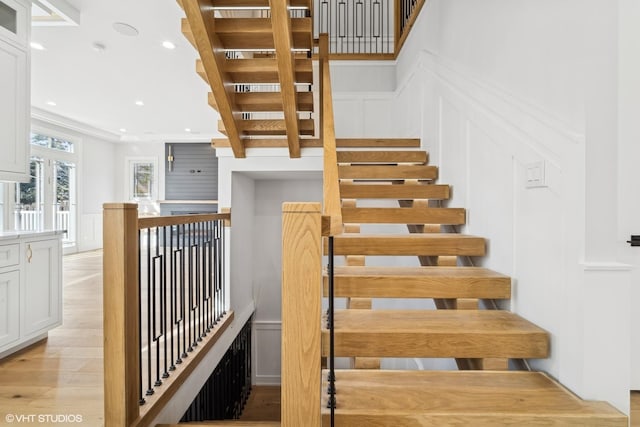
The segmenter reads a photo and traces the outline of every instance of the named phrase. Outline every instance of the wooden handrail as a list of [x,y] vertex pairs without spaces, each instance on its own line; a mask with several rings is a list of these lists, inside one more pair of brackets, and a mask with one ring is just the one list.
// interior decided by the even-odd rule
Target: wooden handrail
[[339,180],[336,149],[336,143],[332,93],[329,60],[329,51],[328,34],[320,34],[319,43],[319,53],[320,57],[319,66],[320,96],[320,136],[323,146],[323,215],[331,217],[330,234],[334,235],[342,233],[342,225],[341,202],[339,188]]
[[142,230],[148,228],[169,226],[181,224],[190,224],[200,222],[217,220],[221,219],[227,221],[231,219],[231,213],[218,213],[214,214],[203,214],[181,215],[176,215],[138,218],[138,229]]

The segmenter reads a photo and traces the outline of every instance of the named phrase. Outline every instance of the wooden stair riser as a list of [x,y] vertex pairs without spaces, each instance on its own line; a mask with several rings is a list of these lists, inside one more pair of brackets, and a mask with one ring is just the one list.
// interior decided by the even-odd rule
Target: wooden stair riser
[[357,223],[362,224],[366,223],[389,224],[433,224],[464,225],[466,221],[465,209],[455,208],[342,208],[342,215],[344,223]]

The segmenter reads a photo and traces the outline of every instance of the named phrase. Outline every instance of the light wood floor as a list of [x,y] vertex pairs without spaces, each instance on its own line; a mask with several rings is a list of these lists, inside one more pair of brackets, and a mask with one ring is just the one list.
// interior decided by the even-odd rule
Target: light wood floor
[[103,394],[102,257],[102,252],[90,252],[64,257],[63,265],[64,301],[63,325],[49,333],[48,339],[0,361],[0,425],[5,425],[6,415],[35,415],[33,423],[19,422],[21,426],[61,425],[40,422],[38,416],[55,415],[80,415],[83,422],[62,425],[103,426]]
[[280,386],[253,386],[251,393],[240,418],[241,421],[280,421],[280,408],[281,390]]
[[[0,361],[0,426],[8,425],[5,421],[6,415],[81,415],[83,422],[73,424],[94,427],[103,426],[102,292],[102,253],[98,251],[64,257],[64,325],[50,332],[48,339]],[[280,387],[254,386],[241,419],[247,421],[280,421]],[[640,427],[640,392],[631,392],[631,427]],[[36,417],[33,423],[21,422],[21,426],[41,426],[49,424],[39,422]]]

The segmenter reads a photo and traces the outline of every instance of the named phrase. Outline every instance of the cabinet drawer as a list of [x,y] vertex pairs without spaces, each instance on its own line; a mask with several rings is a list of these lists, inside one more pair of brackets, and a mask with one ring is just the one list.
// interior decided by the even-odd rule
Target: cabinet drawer
[[12,244],[10,245],[0,245],[0,268],[17,265],[19,264],[20,244]]

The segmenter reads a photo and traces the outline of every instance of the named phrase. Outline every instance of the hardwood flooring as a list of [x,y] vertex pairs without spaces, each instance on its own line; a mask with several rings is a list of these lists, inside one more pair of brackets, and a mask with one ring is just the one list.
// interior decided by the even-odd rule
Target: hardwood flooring
[[[98,251],[66,256],[63,260],[63,283],[64,291],[63,326],[50,331],[48,338],[0,361],[0,425],[9,425],[7,416],[16,416],[14,423],[22,426],[75,425],[98,427],[103,425],[103,412],[102,275],[102,253]],[[65,415],[67,420],[76,422],[64,423]]]
[[631,400],[630,426],[631,427],[640,427],[640,391],[632,391],[630,396]]
[[241,421],[280,421],[281,406],[280,402],[281,396],[281,390],[280,386],[253,386],[251,393],[240,418]]

